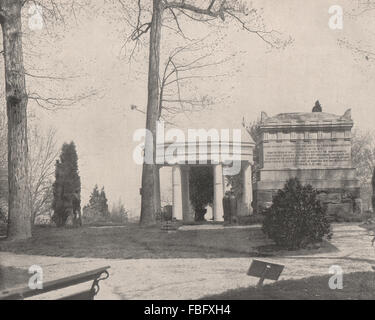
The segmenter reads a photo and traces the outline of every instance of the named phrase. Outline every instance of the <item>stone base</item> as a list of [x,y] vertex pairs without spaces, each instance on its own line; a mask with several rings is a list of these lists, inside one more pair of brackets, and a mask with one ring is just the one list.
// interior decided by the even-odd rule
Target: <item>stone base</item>
[[257,181],[254,187],[254,202],[257,213],[268,207],[272,204],[272,197],[276,194],[278,190],[283,188],[286,181],[292,177],[298,177],[302,184],[310,184],[320,192],[318,196],[322,204],[327,206],[327,211],[328,215],[340,215],[359,214],[363,211],[359,200],[360,196],[360,189],[358,180],[355,180],[354,169],[334,169],[322,170],[318,169],[316,170],[260,170],[258,176],[262,177],[266,180]]
[[[319,194],[318,197],[322,204],[327,206],[327,211],[328,215],[336,215],[339,211],[340,215],[358,214],[362,214],[362,208],[360,204],[359,193],[360,195],[359,188],[355,189],[343,189],[339,190],[335,189],[327,189],[319,190]],[[260,213],[266,208],[270,207],[272,204],[272,197],[277,193],[278,189],[274,189],[272,190],[255,190],[255,204],[256,212]]]

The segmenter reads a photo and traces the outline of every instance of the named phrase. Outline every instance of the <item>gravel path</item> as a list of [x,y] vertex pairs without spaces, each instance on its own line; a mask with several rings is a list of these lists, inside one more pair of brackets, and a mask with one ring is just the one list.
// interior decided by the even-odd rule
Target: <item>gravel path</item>
[[[110,265],[110,278],[101,283],[101,289],[97,297],[99,299],[197,299],[206,295],[217,294],[229,290],[256,284],[257,279],[247,276],[246,273],[252,258],[178,259],[127,259],[129,260],[57,257],[22,255],[5,252],[0,252],[0,266],[21,268],[27,270],[30,265],[39,265],[43,267],[45,281],[51,280],[107,265]],[[339,250],[329,253],[304,256],[288,256],[276,257],[261,259],[270,262],[285,264],[285,268],[281,279],[295,279],[318,275],[327,275],[330,265],[339,265],[343,269],[345,282],[345,273],[360,271],[371,271],[371,265],[375,265],[375,252],[371,244],[371,237],[366,230],[352,224],[334,225],[334,236],[331,243]]]

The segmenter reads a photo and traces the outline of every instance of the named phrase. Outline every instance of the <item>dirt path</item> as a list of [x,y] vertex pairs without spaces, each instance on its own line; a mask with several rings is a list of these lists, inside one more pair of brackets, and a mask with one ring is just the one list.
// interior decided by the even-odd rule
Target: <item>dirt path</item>
[[[7,267],[11,266],[26,269],[35,264],[43,267],[45,281],[50,280],[107,265],[111,266],[109,279],[101,283],[101,289],[98,296],[99,299],[196,299],[211,294],[216,294],[229,290],[256,284],[257,280],[245,275],[252,258],[178,259],[127,259],[129,260],[56,257],[22,255],[0,252],[0,265]],[[357,271],[371,271],[371,265],[375,265],[375,250],[371,245],[371,237],[364,229],[352,224],[334,225],[334,236],[331,243],[340,250],[331,253],[302,256],[288,256],[267,258],[263,260],[286,265],[281,279],[302,278],[317,275],[326,275],[330,266],[339,265],[343,269],[345,282],[345,273]]]

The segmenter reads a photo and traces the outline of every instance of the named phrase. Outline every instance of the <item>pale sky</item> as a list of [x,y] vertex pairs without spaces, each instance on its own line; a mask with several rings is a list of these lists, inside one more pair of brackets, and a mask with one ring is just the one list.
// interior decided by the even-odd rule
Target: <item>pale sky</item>
[[[299,0],[253,1],[255,7],[260,4],[264,9],[264,19],[268,28],[277,30],[293,38],[294,42],[283,50],[270,50],[264,42],[257,37],[244,31],[238,26],[231,27],[225,26],[217,36],[221,39],[217,51],[219,57],[235,54],[229,65],[218,66],[220,73],[231,71],[229,76],[216,79],[197,80],[195,86],[209,95],[220,95],[224,97],[208,110],[177,119],[178,125],[184,128],[240,128],[243,115],[248,120],[257,120],[262,110],[271,115],[283,112],[309,112],[318,98],[325,112],[343,114],[349,107],[356,126],[366,130],[372,128],[375,117],[374,100],[375,61],[367,60],[362,56],[338,44],[339,39],[355,44],[359,43],[366,50],[375,50],[374,33],[375,12],[366,12],[358,16],[353,15],[357,1]],[[121,198],[126,207],[139,215],[140,205],[139,189],[141,182],[141,166],[136,165],[132,158],[133,149],[138,144],[132,140],[133,131],[145,125],[145,114],[130,110],[131,103],[141,107],[146,105],[147,48],[138,54],[138,61],[130,65],[122,50],[125,33],[130,31],[118,17],[117,12],[109,9],[103,15],[101,11],[84,13],[78,20],[77,24],[66,28],[57,38],[37,31],[30,36],[39,39],[40,47],[34,48],[40,56],[26,57],[26,61],[48,71],[54,69],[56,74],[81,76],[67,81],[44,81],[28,83],[30,87],[62,93],[76,94],[93,89],[100,90],[98,95],[66,110],[52,112],[37,108],[31,101],[30,108],[36,115],[35,122],[43,128],[53,125],[57,130],[59,143],[74,140],[77,146],[82,187],[83,204],[85,204],[94,185],[104,186],[111,204]],[[328,25],[329,15],[328,10],[331,5],[341,5],[344,10],[344,30],[331,30]],[[193,24],[184,26],[197,37],[203,27]],[[161,39],[163,48],[174,47],[169,38],[165,36]],[[169,188],[169,182],[163,179],[163,189]],[[211,33],[210,40],[217,35]],[[99,5],[102,0],[94,0]]]

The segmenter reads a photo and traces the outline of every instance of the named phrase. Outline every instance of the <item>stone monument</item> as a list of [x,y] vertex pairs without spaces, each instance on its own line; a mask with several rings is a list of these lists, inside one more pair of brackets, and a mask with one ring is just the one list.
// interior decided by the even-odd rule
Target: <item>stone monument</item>
[[[252,205],[253,200],[252,179],[253,149],[255,144],[247,132],[241,130],[241,142],[230,140],[222,140],[212,137],[207,141],[195,140],[178,143],[172,142],[165,142],[156,145],[158,149],[164,150],[159,157],[157,155],[157,163],[159,163],[159,169],[164,166],[172,168],[172,218],[185,222],[190,222],[194,221],[194,214],[190,209],[190,194],[189,171],[192,166],[209,166],[213,168],[213,183],[214,187],[213,204],[213,221],[224,221],[223,200],[225,189],[225,176],[224,169],[227,165],[222,157],[217,155],[228,152],[229,159],[236,154],[240,160],[240,174],[243,190],[239,205],[238,216],[244,216],[252,214]],[[182,161],[174,162],[169,162],[165,156],[173,145],[178,147]],[[199,160],[201,159],[205,160],[203,165]],[[201,152],[197,153],[198,149]]]
[[296,177],[304,184],[310,184],[319,191],[319,198],[327,207],[328,214],[333,215],[338,214],[342,215],[361,212],[360,189],[351,157],[351,130],[353,126],[350,108],[341,116],[323,112],[299,113],[282,113],[270,118],[266,113],[262,112],[257,147],[259,151],[259,165],[255,172],[254,181],[255,207],[258,212],[271,205],[273,195],[282,188],[287,180],[292,177]]

